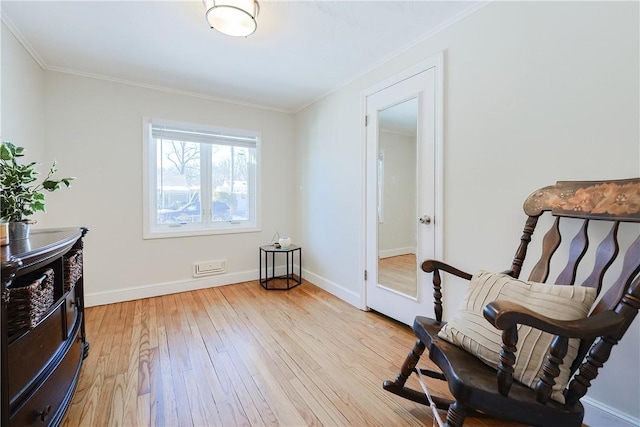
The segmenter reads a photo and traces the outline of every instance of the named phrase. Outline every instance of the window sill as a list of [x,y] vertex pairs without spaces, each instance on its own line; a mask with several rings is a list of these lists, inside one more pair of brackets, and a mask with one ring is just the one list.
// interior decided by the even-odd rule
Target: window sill
[[236,224],[230,225],[230,227],[210,228],[196,228],[178,227],[174,228],[170,231],[163,229],[150,231],[146,230],[143,235],[143,239],[158,239],[171,238],[192,237],[212,235],[232,234],[256,232],[261,231],[260,227],[254,225],[246,226],[239,226]]

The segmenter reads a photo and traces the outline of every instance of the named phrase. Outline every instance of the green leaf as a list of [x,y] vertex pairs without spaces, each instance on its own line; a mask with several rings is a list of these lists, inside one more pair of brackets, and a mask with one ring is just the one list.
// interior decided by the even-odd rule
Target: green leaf
[[4,142],[0,147],[0,159],[4,161],[8,161],[12,159],[13,157],[12,150],[13,146],[14,145],[8,142]]
[[31,205],[34,211],[45,211],[45,205],[43,202],[37,201],[35,203],[34,201]]
[[70,181],[75,180],[75,177],[69,177],[67,178],[63,178],[61,181],[65,184],[67,188],[70,188],[71,184]]
[[42,186],[48,191],[52,191],[56,190],[60,188],[60,181],[52,180],[47,180],[42,183]]

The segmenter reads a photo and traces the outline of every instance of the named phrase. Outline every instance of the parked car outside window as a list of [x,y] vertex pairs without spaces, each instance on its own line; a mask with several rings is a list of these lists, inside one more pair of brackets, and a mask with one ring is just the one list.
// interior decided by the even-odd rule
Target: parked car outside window
[[[193,223],[202,222],[200,201],[196,201],[187,204],[175,210],[166,210],[158,212],[158,221],[161,223]],[[230,221],[232,218],[230,206],[225,203],[218,201],[212,201],[212,221]]]

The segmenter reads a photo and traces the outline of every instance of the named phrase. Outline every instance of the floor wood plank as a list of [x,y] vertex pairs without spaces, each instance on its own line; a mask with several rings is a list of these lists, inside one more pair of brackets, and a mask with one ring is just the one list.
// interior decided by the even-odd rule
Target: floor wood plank
[[[298,426],[432,426],[430,409],[386,392],[381,388],[382,380],[393,379],[415,339],[409,328],[378,314],[359,310],[307,282],[289,291],[267,291],[254,281],[240,284],[164,296],[86,309],[86,330],[91,347],[81,373],[78,388],[63,425],[67,427],[84,426]],[[511,424],[469,418],[468,426],[506,426]],[[438,382],[433,389],[446,394],[446,384]]]
[[378,259],[378,283],[388,287],[404,294],[415,297],[417,293],[417,275],[416,254],[407,254]]

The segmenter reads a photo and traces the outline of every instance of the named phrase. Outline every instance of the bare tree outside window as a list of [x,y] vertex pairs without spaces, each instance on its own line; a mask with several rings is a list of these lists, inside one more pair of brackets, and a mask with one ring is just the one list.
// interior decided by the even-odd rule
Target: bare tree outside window
[[166,155],[166,159],[175,166],[180,175],[184,175],[188,164],[193,160],[199,160],[199,148],[197,144],[180,141],[171,141],[167,144],[169,151]]

